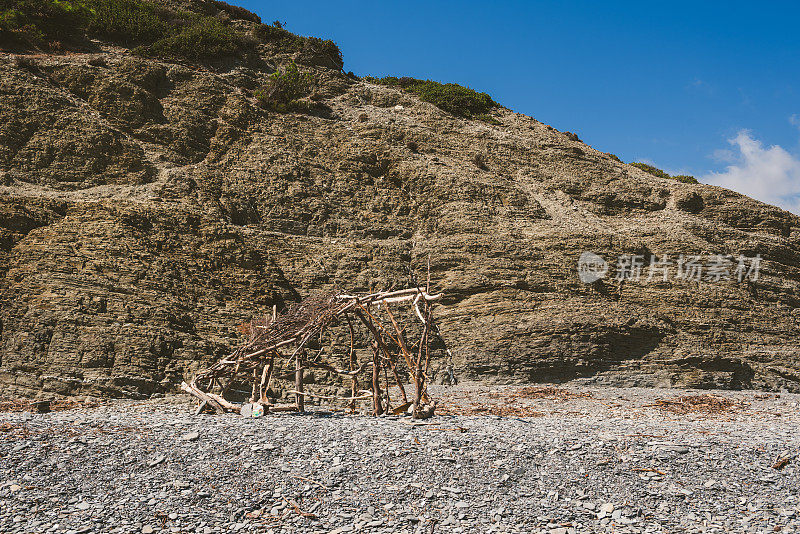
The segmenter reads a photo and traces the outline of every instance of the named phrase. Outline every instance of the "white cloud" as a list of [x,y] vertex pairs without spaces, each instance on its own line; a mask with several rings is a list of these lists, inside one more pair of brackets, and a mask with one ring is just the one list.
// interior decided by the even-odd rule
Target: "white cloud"
[[700,178],[702,182],[720,186],[731,189],[767,203],[773,204],[800,215],[800,159],[776,144],[765,149],[760,141],[754,138],[749,130],[740,130],[735,138],[728,140],[734,149],[733,153],[734,159],[724,172],[719,173],[713,172]]
[[722,163],[727,163],[732,164],[737,162],[737,156],[733,150],[727,149],[717,149],[712,153],[711,158],[715,161]]

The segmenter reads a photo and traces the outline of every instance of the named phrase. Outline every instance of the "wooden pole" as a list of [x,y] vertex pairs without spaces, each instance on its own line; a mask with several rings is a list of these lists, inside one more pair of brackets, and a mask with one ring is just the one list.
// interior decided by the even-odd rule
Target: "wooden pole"
[[373,374],[372,378],[373,400],[373,415],[383,415],[383,409],[381,400],[380,379],[380,369],[381,363],[378,342],[374,339],[372,343],[373,353]]
[[260,392],[259,399],[262,404],[267,404],[266,393],[269,388],[270,381],[274,363],[274,354],[271,354],[268,362],[266,365],[262,374],[260,385]]
[[258,381],[257,383],[258,375],[258,366],[257,363],[253,369],[253,374],[252,389],[250,401],[251,403],[256,402],[257,398],[256,393],[257,395],[257,391]]
[[[426,381],[428,375],[430,360],[430,336],[428,331],[425,337],[425,364],[422,372],[423,378]],[[427,324],[431,324],[432,318],[432,307],[430,303],[426,303],[426,311],[425,315]],[[424,382],[423,385],[423,397],[425,402],[429,403],[430,399],[427,392],[427,382]]]
[[385,411],[388,413],[391,409],[390,385],[386,365],[383,366],[384,376],[384,381],[386,385],[386,404]]
[[422,368],[422,359],[425,353],[425,348],[427,344],[428,330],[428,322],[426,321],[423,328],[422,336],[420,340],[416,362],[415,383],[415,392],[413,414],[414,418],[418,418],[421,403],[423,395],[424,379]]
[[296,371],[295,372],[295,388],[298,393],[296,396],[296,407],[299,412],[304,412],[304,395],[302,394],[303,390],[303,372],[301,360],[301,353],[298,353],[295,358]]
[[[351,373],[357,368],[357,358],[354,347],[354,330],[351,318],[350,318],[349,314],[344,314],[348,324],[350,337],[350,341],[349,364]],[[349,406],[351,413],[355,413],[356,409],[356,402],[355,397],[357,397],[358,389],[358,381],[357,374],[352,374],[352,394],[353,400],[350,402]]]

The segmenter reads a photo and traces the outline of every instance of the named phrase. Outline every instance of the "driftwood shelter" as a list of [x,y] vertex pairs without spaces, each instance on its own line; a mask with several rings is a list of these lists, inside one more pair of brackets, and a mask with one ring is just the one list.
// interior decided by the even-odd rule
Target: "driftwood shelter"
[[[354,412],[359,402],[371,402],[373,415],[411,413],[416,419],[431,416],[435,406],[427,394],[428,375],[433,352],[450,354],[432,314],[433,305],[443,294],[431,294],[429,281],[426,286],[366,294],[338,293],[309,298],[290,306],[279,316],[274,309],[272,315],[253,320],[248,328],[249,339],[231,354],[196,374],[190,382],[181,384],[181,389],[200,400],[198,411],[240,412],[243,406],[261,405],[265,412],[304,411],[306,398],[341,401]],[[321,370],[350,383],[350,395],[345,397],[315,394],[305,389],[304,373]],[[276,403],[270,396],[272,382],[289,381],[295,386],[287,392],[294,397],[294,403]],[[238,404],[229,400],[234,384],[240,391],[243,384],[251,390],[250,403]],[[392,381],[401,398],[393,400],[390,395]],[[365,347],[371,348],[371,358],[358,357]],[[414,390],[407,393],[405,383],[410,383]]]

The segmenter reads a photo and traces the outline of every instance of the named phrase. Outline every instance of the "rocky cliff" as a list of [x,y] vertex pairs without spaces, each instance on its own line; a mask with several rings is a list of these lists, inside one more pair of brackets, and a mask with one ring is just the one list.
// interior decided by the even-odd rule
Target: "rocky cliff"
[[[430,253],[432,278],[447,294],[439,313],[443,333],[453,346],[456,373],[462,377],[509,381],[567,380],[580,377],[620,385],[786,389],[800,392],[800,316],[800,217],[727,190],[654,176],[533,119],[496,106],[484,117],[452,115],[403,88],[343,74],[336,59],[314,46],[277,47],[270,40],[254,41],[251,57],[209,62],[154,57],[115,42],[95,39],[83,45],[42,52],[22,47],[0,56],[0,284],[1,296],[0,395],[54,394],[140,396],[172,389],[184,376],[229,350],[241,339],[237,327],[253,315],[324,289],[372,290],[405,284],[407,265],[422,266]],[[582,284],[576,262],[583,251],[594,251],[612,262],[622,254],[762,256],[758,281],[652,280]],[[294,63],[313,81],[313,90],[294,109],[275,111],[259,101],[259,91],[274,73]],[[258,34],[258,21],[241,19],[225,5],[198,2],[196,6],[240,32]]]

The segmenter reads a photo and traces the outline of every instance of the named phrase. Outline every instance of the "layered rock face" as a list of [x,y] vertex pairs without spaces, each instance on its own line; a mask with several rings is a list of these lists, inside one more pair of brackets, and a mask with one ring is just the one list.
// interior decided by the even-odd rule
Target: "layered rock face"
[[[430,254],[431,277],[447,296],[437,311],[443,333],[453,347],[455,373],[463,378],[525,382],[581,378],[620,385],[786,389],[800,392],[800,250],[800,217],[724,189],[657,178],[529,117],[498,108],[490,122],[455,117],[396,88],[367,83],[301,56],[263,54],[263,66],[202,67],[133,57],[124,49],[101,45],[93,53],[0,58],[0,268],[2,291],[0,366],[0,395],[74,395],[141,396],[173,389],[184,377],[233,348],[242,338],[237,327],[254,315],[320,291],[385,289],[406,284],[408,264],[421,269]],[[763,257],[758,281],[729,281],[649,280],[582,284],[576,262],[583,251],[593,251],[613,263],[622,255],[725,254]],[[273,113],[259,107],[253,94],[272,71],[293,59],[316,79],[315,113]]]

